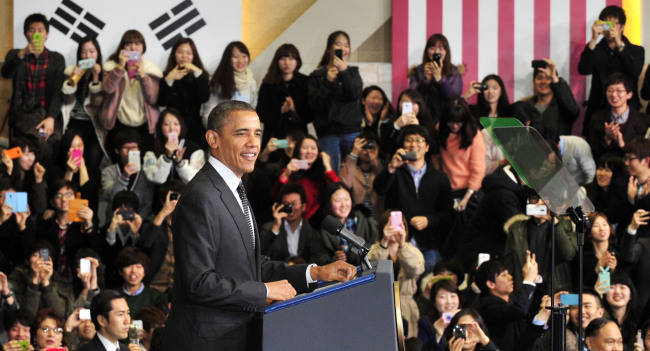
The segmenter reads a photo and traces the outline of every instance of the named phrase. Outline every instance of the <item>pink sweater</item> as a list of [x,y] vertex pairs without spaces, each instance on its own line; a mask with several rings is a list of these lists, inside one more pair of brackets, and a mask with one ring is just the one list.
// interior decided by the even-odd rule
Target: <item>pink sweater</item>
[[474,190],[479,190],[486,171],[485,156],[486,151],[482,133],[478,131],[475,136],[471,145],[466,149],[460,149],[460,135],[451,133],[447,140],[447,146],[446,150],[441,147],[441,169],[448,175],[451,185],[453,191],[468,188]]

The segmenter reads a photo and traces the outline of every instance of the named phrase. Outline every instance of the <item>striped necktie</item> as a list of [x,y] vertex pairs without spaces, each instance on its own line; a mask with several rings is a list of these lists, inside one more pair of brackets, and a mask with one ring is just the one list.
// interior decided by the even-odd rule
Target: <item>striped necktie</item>
[[255,249],[255,238],[249,207],[249,202],[242,182],[240,182],[237,188],[237,191],[243,206],[244,212],[245,217],[249,228],[253,246]]

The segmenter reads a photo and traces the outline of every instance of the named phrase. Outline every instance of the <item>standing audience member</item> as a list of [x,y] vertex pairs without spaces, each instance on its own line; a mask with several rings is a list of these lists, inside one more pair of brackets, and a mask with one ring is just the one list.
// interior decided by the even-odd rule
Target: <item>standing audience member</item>
[[[593,212],[588,215],[590,227],[587,231],[583,255],[583,285],[592,287],[597,285],[598,275],[602,270],[608,270],[610,274],[614,272],[619,264],[617,258],[621,256],[616,247],[616,237],[609,222],[607,217],[601,212]],[[572,263],[572,275],[576,280],[579,276],[579,258],[577,254]]]
[[[159,82],[163,75],[161,70],[152,62],[141,56],[147,51],[144,37],[139,31],[132,29],[124,33],[116,50],[108,59],[103,67],[105,74],[102,86],[105,96],[99,116],[105,130],[110,131],[108,135],[108,143],[112,142],[116,134],[125,129],[133,130],[142,136],[144,150],[151,150],[153,142],[153,136],[159,113],[157,103],[159,91]],[[109,144],[108,150],[118,146]]]
[[20,147],[23,155],[10,161],[7,156],[3,156],[3,163],[5,167],[5,175],[10,178],[13,185],[13,189],[18,192],[28,192],[29,215],[33,220],[37,220],[45,211],[47,207],[47,183],[44,177],[46,170],[37,157],[35,151],[35,145],[28,139],[18,138],[14,138],[11,143],[11,148]]
[[262,142],[262,147],[266,146],[270,138],[285,139],[289,131],[298,130],[307,133],[307,124],[313,121],[307,97],[308,85],[308,77],[298,71],[302,65],[302,60],[298,49],[292,44],[283,44],[277,49],[260,86],[258,102],[256,109],[264,126],[264,130]]
[[444,337],[444,330],[451,320],[448,315],[455,315],[459,310],[460,306],[458,289],[455,283],[450,279],[440,279],[431,287],[430,304],[435,307],[430,314],[421,317],[418,323],[418,337],[424,342],[424,350],[443,351],[447,342]]
[[638,328],[639,318],[639,310],[637,307],[636,294],[636,290],[632,281],[628,275],[619,270],[611,273],[610,288],[606,293],[603,302],[604,308],[609,318],[613,320],[620,329],[626,349],[633,349],[633,345],[636,340],[636,333]]
[[151,307],[155,305],[156,301],[160,296],[162,292],[144,285],[143,280],[149,268],[149,259],[143,251],[136,247],[131,246],[123,248],[117,256],[115,262],[115,266],[123,280],[121,291],[129,306],[131,318],[141,309],[145,307]]
[[30,217],[29,212],[12,212],[12,208],[5,203],[7,195],[7,193],[15,193],[15,190],[9,179],[0,179],[0,242],[3,242],[0,246],[0,270],[10,275],[14,268],[20,265],[24,262],[24,252],[28,248],[36,241],[35,237],[36,229],[33,221]]
[[393,156],[389,164],[377,176],[373,185],[376,192],[381,195],[385,195],[385,207],[400,209],[408,222],[410,235],[415,241],[425,259],[425,271],[430,272],[440,258],[440,249],[446,239],[453,212],[452,205],[451,187],[448,178],[445,173],[436,169],[431,162],[424,158],[429,149],[431,139],[427,130],[421,126],[405,126],[401,131],[399,141],[401,146]]
[[[641,208],[646,210],[650,210],[649,198],[650,190],[650,140],[638,137],[630,142],[624,150],[625,154],[625,164],[630,177],[628,182],[627,193],[627,198],[629,203],[633,204],[636,209]],[[650,236],[650,231],[643,227],[640,237]]]
[[[439,118],[434,120],[420,93],[414,89],[406,89],[398,96],[396,113],[397,117],[393,124],[393,129],[389,128],[389,132],[385,133],[383,137],[390,147],[387,151],[392,153],[398,148],[397,141],[401,128],[407,125],[420,125],[427,129],[431,136],[436,135],[437,126]],[[405,108],[405,104],[410,104],[412,109],[409,113]]]
[[395,117],[395,111],[386,94],[380,86],[372,85],[363,89],[361,99],[361,111],[364,115],[363,124],[363,130],[369,130],[380,136],[382,143],[379,147],[383,149],[387,145],[383,145],[383,135],[390,132],[392,128],[391,124]]
[[46,49],[45,44],[49,36],[49,21],[45,16],[39,13],[33,13],[26,18],[23,25],[23,33],[28,45],[22,49],[13,49],[8,52],[3,63],[1,73],[4,78],[12,79],[12,94],[8,117],[13,137],[28,137],[38,146],[39,158],[46,160],[57,151],[53,149],[61,134],[61,126],[60,113],[62,102],[59,90],[63,83],[65,63],[64,57],[60,53]]
[[[584,288],[582,296],[582,316],[579,315],[579,306],[577,305],[570,306],[569,313],[569,320],[567,324],[567,349],[573,351],[578,351],[578,341],[579,323],[582,323],[583,341],[583,345],[585,345],[584,338],[585,331],[590,322],[596,319],[603,317],[604,311],[601,296],[592,288]],[[574,347],[569,348],[569,344]]]
[[163,72],[163,82],[161,82],[158,97],[158,105],[176,109],[185,121],[187,128],[187,139],[203,148],[207,147],[205,136],[206,129],[203,125],[200,111],[201,105],[209,99],[208,73],[205,69],[194,42],[191,38],[178,38],[171,49],[167,64]]
[[[587,136],[590,143],[594,143],[588,131],[591,121],[591,116],[607,107],[605,100],[605,92],[608,88],[604,82],[612,73],[620,73],[633,83],[627,91],[638,91],[636,82],[643,69],[645,52],[643,47],[631,43],[623,33],[625,28],[626,20],[626,15],[622,7],[611,5],[606,7],[600,12],[599,17],[591,27],[591,37],[580,56],[580,60],[578,64],[578,72],[583,75],[592,75],[591,86],[583,128],[583,134]],[[630,105],[637,110],[641,108],[640,101],[635,92]],[[603,22],[610,21],[612,26]]]
[[124,297],[118,292],[110,290],[102,291],[102,292],[93,299],[90,309],[91,319],[97,332],[94,338],[90,342],[80,349],[80,351],[111,351],[115,350],[126,351],[141,351],[140,347],[133,344],[129,346],[119,341],[128,338],[129,325],[131,321],[129,313],[129,307]]
[[[580,187],[593,181],[596,170],[596,166],[589,144],[581,137],[570,135],[563,135],[547,139],[548,143],[560,158],[569,174]],[[557,150],[554,149],[557,145]]]
[[392,212],[389,209],[380,216],[378,229],[380,228],[379,240],[372,245],[368,255],[368,260],[391,260],[399,283],[400,307],[401,305],[402,318],[407,321],[408,333],[407,337],[418,337],[418,328],[419,310],[414,298],[417,291],[417,278],[425,271],[424,258],[421,252],[412,244],[407,240],[408,236],[408,225],[405,218],[401,215],[401,222],[396,227],[392,220]]
[[611,154],[605,154],[599,158],[596,164],[595,180],[584,186],[588,197],[594,205],[595,211],[601,212],[605,214],[609,220],[614,232],[619,223],[623,223],[627,221],[631,207],[626,195],[628,181],[623,159],[617,155]]
[[[19,310],[19,307],[14,296],[13,288],[9,282],[6,274],[0,271],[0,320],[4,320],[5,316],[9,313]],[[3,338],[4,334],[0,332],[0,344],[4,343],[5,339]]]
[[326,47],[317,69],[310,74],[308,82],[308,97],[309,105],[313,113],[314,126],[319,137],[319,141],[323,149],[331,158],[331,165],[334,171],[338,173],[340,165],[341,155],[347,155],[360,131],[363,116],[360,112],[358,104],[361,97],[363,84],[358,67],[348,65],[349,57],[351,51],[349,35],[342,31],[335,31],[328,36]]
[[637,308],[643,311],[640,320],[648,320],[650,309],[650,280],[647,279],[650,277],[650,237],[646,237],[637,239],[637,232],[642,227],[647,228],[650,217],[650,212],[642,209],[639,209],[634,213],[630,224],[626,228],[625,232],[622,236],[621,249],[621,260],[636,268],[632,271],[633,277],[637,284]]

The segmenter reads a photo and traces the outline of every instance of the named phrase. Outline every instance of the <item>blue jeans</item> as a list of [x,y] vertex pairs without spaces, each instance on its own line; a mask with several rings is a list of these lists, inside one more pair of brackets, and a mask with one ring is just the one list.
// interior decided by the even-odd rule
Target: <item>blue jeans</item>
[[361,133],[356,132],[354,133],[339,135],[332,135],[319,137],[319,143],[321,150],[327,153],[331,158],[331,168],[338,174],[340,167],[341,159],[341,155],[346,156],[350,151],[354,143],[354,139]]
[[425,272],[421,275],[424,275],[430,272],[433,272],[434,267],[436,264],[440,259],[440,254],[438,250],[434,249],[420,249],[424,257],[425,263]]

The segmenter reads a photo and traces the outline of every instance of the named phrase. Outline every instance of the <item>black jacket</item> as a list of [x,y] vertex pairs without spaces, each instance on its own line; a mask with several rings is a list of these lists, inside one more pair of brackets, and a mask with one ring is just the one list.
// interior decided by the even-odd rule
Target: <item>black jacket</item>
[[359,100],[362,94],[363,83],[357,67],[349,66],[346,70],[340,72],[334,83],[330,82],[327,78],[327,67],[320,67],[310,74],[308,82],[308,101],[313,113],[314,121],[314,126],[319,137],[331,135],[340,135],[359,132],[361,128],[362,115],[359,106]]
[[[605,153],[614,153],[622,157],[624,156],[624,152],[614,140],[610,145],[605,145],[605,122],[610,123],[613,121],[610,107],[600,111],[592,116],[589,131],[589,142],[594,159],[597,160]],[[628,119],[622,128],[623,138],[627,144],[635,137],[640,136],[644,136],[650,126],[650,117],[640,112],[636,109],[630,106]]]
[[[268,222],[263,225],[260,234],[261,246],[262,254],[268,256],[270,259],[280,261],[286,261],[290,256],[288,249],[287,234],[283,221],[278,235],[275,235],[271,229],[274,222]],[[312,238],[316,233],[315,229],[313,229],[308,220],[304,219],[302,221],[302,226],[299,234],[298,249],[297,255],[302,258],[307,262],[310,262],[311,256],[311,242]]]

